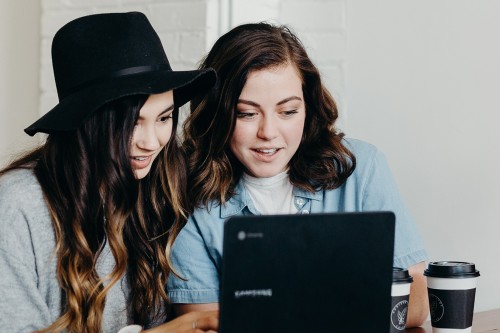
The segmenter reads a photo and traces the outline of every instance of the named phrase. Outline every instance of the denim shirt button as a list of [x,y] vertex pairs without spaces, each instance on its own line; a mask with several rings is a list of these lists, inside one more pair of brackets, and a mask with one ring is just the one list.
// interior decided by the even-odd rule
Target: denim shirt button
[[297,205],[299,205],[299,206],[303,204],[304,202],[305,201],[301,198],[296,198],[296,200],[295,200]]
[[301,214],[309,214],[309,210],[303,210],[302,209]]

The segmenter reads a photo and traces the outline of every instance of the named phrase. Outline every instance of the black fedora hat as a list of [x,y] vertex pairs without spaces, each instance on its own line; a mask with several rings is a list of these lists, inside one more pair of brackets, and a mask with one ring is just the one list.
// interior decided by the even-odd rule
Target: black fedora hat
[[90,15],[73,20],[62,27],[54,37],[52,45],[52,61],[59,102],[55,107],[23,131],[32,136],[38,132],[50,133],[77,129],[89,115],[104,104],[124,96],[135,94],[153,94],[174,90],[174,106],[179,107],[199,94],[206,92],[215,84],[216,74],[213,69],[184,71],[173,71],[157,34],[144,14],[138,12],[112,13]]

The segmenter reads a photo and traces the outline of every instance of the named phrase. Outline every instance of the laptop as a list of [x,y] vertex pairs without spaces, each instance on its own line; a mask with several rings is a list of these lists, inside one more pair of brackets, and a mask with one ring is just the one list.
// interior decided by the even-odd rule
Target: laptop
[[242,216],[229,218],[224,227],[223,253],[220,295],[220,333],[254,333],[279,332],[296,333],[319,332],[388,332],[390,327],[391,295],[395,218],[393,212],[363,212],[351,213]]

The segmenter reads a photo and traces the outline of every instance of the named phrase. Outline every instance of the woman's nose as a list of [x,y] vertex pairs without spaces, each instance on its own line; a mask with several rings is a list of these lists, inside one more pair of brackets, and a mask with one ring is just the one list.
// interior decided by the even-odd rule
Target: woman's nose
[[150,126],[142,126],[136,130],[136,145],[140,148],[146,150],[155,150],[160,147],[160,143],[154,127]]
[[272,116],[268,116],[266,117],[262,117],[262,119],[260,120],[258,132],[257,134],[259,138],[269,141],[277,137],[278,136],[278,132],[277,125],[275,119],[274,120]]

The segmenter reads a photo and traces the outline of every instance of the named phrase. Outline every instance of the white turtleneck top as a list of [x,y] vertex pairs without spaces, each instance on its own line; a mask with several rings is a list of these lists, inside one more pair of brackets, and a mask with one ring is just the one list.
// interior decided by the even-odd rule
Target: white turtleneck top
[[293,197],[293,186],[290,182],[287,172],[283,172],[268,178],[259,178],[253,177],[247,174],[243,174],[243,183],[253,202],[257,211],[264,215],[275,214],[294,214],[298,211],[294,204]]

